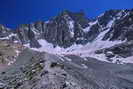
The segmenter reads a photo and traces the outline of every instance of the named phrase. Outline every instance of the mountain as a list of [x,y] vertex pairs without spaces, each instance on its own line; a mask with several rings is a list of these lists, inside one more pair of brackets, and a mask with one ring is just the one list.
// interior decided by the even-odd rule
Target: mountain
[[1,63],[0,66],[6,66],[0,70],[1,74],[0,75],[0,88],[5,89],[132,89],[133,87],[132,71],[133,61],[133,15],[133,9],[129,10],[110,10],[105,12],[94,19],[87,18],[83,12],[71,12],[66,10],[60,13],[56,16],[47,21],[39,21],[34,23],[28,24],[23,24],[19,26],[16,30],[12,30],[1,25],[0,26],[0,59]]
[[[30,48],[34,49],[38,51],[46,51],[51,53],[68,54],[74,54],[80,56],[85,56],[90,57],[88,56],[94,57],[100,60],[105,61],[116,63],[118,61],[122,63],[128,62],[132,62],[132,60],[128,60],[132,58],[132,44],[129,45],[128,44],[128,43],[132,43],[132,38],[133,40],[132,34],[133,24],[132,26],[133,19],[132,14],[133,16],[133,11],[132,9],[130,10],[111,10],[107,11],[94,19],[88,19],[83,12],[71,12],[67,10],[64,11],[60,13],[56,16],[52,18],[48,21],[39,21],[34,23],[28,24],[23,24],[17,28],[14,32],[8,28],[5,27],[1,25],[1,35],[1,39],[8,39],[8,38],[12,41],[20,43]],[[105,49],[113,49],[111,50],[107,50],[103,52],[99,52],[99,50],[103,50]],[[128,45],[122,48],[123,43]],[[111,58],[107,56],[111,54]]]
[[[128,62],[132,62],[129,57],[132,57],[132,51],[129,47],[125,47],[121,49],[121,46],[120,46],[116,48],[115,45],[120,44],[118,45],[127,44],[131,42],[133,38],[132,34],[133,24],[132,26],[133,20],[133,11],[132,9],[130,10],[111,10],[107,11],[94,19],[88,19],[83,12],[73,12],[67,11],[67,10],[60,13],[59,14],[59,15],[54,17],[48,21],[44,22],[40,21],[34,23],[28,24],[24,24],[18,27],[16,31],[17,36],[19,36],[15,38],[20,40],[18,41],[31,48],[35,49],[39,51],[46,51],[51,53],[50,49],[51,50],[53,50],[52,53],[67,54],[72,54],[84,56],[90,57],[88,56],[94,57],[100,60],[116,63],[117,62],[125,63],[126,61]],[[106,48],[112,48],[114,45],[114,50],[118,51],[118,53],[117,53],[113,51],[109,52],[109,51],[105,52],[101,52],[97,54],[97,51]],[[121,55],[121,53],[126,51],[127,54]],[[112,54],[114,54],[111,58],[107,56]],[[125,48],[129,48],[129,50],[125,50]]]
[[[64,11],[57,16],[46,22],[38,22],[31,24],[23,25],[18,28],[19,29],[18,32],[20,37],[22,41],[22,43],[25,43],[30,40],[31,41],[31,40],[36,41],[34,40],[37,39],[44,39],[50,43],[54,44],[56,46],[68,47],[75,43],[86,43],[84,42],[86,41],[81,39],[86,37],[84,37],[84,33],[82,29],[83,28],[87,27],[88,25],[89,20],[84,16],[84,13],[73,13],[68,11]],[[30,47],[40,47],[38,43],[37,45],[33,46]],[[31,42],[31,45],[32,43],[34,44],[38,42],[32,42]],[[35,38],[36,39],[32,39],[30,38],[33,37],[31,38]],[[29,37],[27,36],[31,36],[32,37]]]

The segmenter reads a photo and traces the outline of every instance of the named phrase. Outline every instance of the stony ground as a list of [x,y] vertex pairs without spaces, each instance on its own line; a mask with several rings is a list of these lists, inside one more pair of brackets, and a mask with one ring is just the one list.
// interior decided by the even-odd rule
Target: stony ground
[[24,48],[24,47],[19,44],[15,43],[10,43],[12,42],[5,40],[6,41],[1,41],[0,39],[0,65],[9,65],[13,63],[16,59],[16,58],[19,54]]
[[61,55],[54,55],[46,53],[41,53],[37,52],[27,49],[25,49],[18,57],[16,62],[13,64],[9,66],[3,71],[1,71],[0,76],[0,85],[1,89],[133,89],[133,64],[127,64],[121,65],[102,62],[92,58],[82,58],[77,56],[71,55],[59,56]]

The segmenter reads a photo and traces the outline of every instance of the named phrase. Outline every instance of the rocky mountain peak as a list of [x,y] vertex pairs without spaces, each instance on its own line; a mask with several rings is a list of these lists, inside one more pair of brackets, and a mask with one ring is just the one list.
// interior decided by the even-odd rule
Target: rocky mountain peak
[[[76,43],[77,44],[88,43],[86,42],[92,41],[102,32],[106,30],[110,30],[103,36],[103,40],[108,40],[106,39],[115,40],[119,40],[119,39],[123,40],[128,39],[126,40],[130,40],[133,38],[127,34],[132,30],[121,30],[118,33],[119,29],[132,29],[132,17],[133,11],[131,10],[109,10],[104,13],[96,18],[95,20],[91,20],[87,18],[83,12],[73,12],[66,10],[64,11],[63,11],[58,15],[46,22],[40,21],[34,23],[28,24],[22,24],[22,25],[18,27],[16,33],[19,35],[15,38],[18,39],[18,37],[22,44],[27,44],[30,42],[37,45],[32,46],[35,47],[41,47],[37,41],[39,38],[40,39],[44,39],[50,43],[54,44],[55,46],[68,47]],[[1,30],[2,29],[5,27],[1,26]],[[2,33],[1,37],[3,35]],[[127,32],[122,32],[125,31]],[[31,36],[28,35],[30,34]],[[31,40],[32,37],[32,42]],[[33,40],[34,38],[34,42]],[[37,44],[35,43],[37,42]]]
[[114,19],[118,21],[121,19],[125,18],[129,13],[130,15],[131,10],[123,10],[119,9],[113,10],[114,9],[106,11],[101,15],[97,17],[99,18],[97,18],[99,22],[100,25],[106,26],[108,23],[109,22]]
[[66,10],[65,10],[61,12],[62,13],[58,15],[57,18],[63,17],[61,18],[68,21],[70,20],[74,20],[73,21],[78,23],[79,24],[84,28],[87,27],[90,20],[88,19],[83,11],[77,12],[73,12]]
[[132,29],[133,19],[133,14],[132,10],[122,10],[115,16],[120,16],[116,18],[114,24],[111,29],[107,34],[106,34],[104,39],[107,39],[107,35],[109,38],[109,34],[110,32],[110,40],[127,40],[128,41],[133,40],[131,35],[133,34],[131,34],[132,32],[133,27]]

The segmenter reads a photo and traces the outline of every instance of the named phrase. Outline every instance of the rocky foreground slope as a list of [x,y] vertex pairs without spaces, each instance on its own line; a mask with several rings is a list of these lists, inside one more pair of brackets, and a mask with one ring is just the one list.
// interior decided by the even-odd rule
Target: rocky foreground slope
[[14,64],[10,66],[5,70],[0,72],[0,85],[1,89],[133,89],[133,64],[127,64],[123,65],[113,64],[108,63],[99,61],[93,58],[82,58],[78,56],[72,55],[61,56],[59,55],[54,55],[46,53],[41,53],[37,52],[27,49],[25,49],[19,56]]
[[29,24],[24,24],[20,26],[15,30],[12,30],[1,25],[0,26],[0,89],[133,89],[133,68],[132,70],[133,64],[133,34],[132,36],[133,28],[133,10],[109,10],[92,20],[87,18],[83,12],[76,13],[68,11],[63,11],[58,15],[48,21],[44,22],[41,21]]
[[[5,65],[10,65],[15,62],[17,57],[21,51],[23,51],[25,47],[21,46],[23,45],[12,43],[9,41],[1,41],[0,39],[0,65],[4,64]],[[1,65],[0,67],[2,67]]]

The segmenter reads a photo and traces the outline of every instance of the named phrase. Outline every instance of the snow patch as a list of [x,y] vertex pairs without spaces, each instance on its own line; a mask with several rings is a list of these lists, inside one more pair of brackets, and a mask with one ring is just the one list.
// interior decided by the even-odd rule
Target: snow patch
[[[94,41],[94,42],[86,44],[87,45],[79,45],[75,44],[70,47],[66,48],[67,49],[63,48],[59,47],[60,46],[54,47],[53,44],[49,43],[45,40],[42,39],[38,40],[39,44],[43,47],[39,48],[31,48],[31,49],[35,50],[36,51],[42,52],[46,52],[62,56],[63,57],[65,58],[63,59],[62,58],[58,56],[62,61],[66,61],[64,59],[66,59],[68,61],[72,61],[72,60],[63,56],[64,55],[75,55],[80,56],[84,58],[86,57],[90,57],[95,58],[101,61],[105,61],[108,62],[106,59],[106,58],[105,54],[95,54],[95,51],[101,49],[110,47],[120,43],[122,43],[122,41],[103,41],[100,39],[104,36],[99,36],[99,38]],[[29,44],[25,44],[26,47],[30,47]],[[102,33],[101,34],[108,32],[106,31]],[[86,60],[88,59],[83,59]]]
[[125,58],[123,60],[124,63],[133,63],[133,56]]
[[74,37],[74,22],[75,21],[71,20],[69,22],[68,20],[68,25],[70,30],[71,36],[72,37]]
[[72,59],[65,57],[66,60],[71,62],[72,60]]
[[112,20],[108,23],[107,27],[111,28],[114,23],[114,21],[117,19],[113,18],[113,20]]
[[82,30],[85,32],[89,32],[92,26],[96,24],[98,21],[97,20],[93,22],[91,22],[90,21],[89,26]]
[[86,61],[89,59],[85,58],[83,59]]
[[84,64],[82,64],[83,68],[87,69],[88,67]]
[[8,40],[12,37],[15,36],[16,38],[17,34],[15,34],[11,33],[11,34],[5,37],[0,38],[0,40]]

